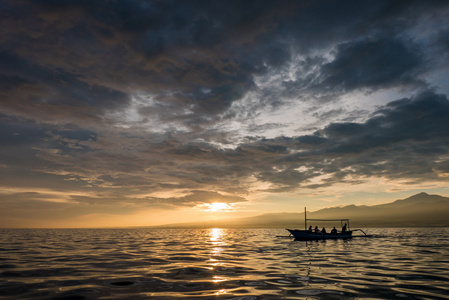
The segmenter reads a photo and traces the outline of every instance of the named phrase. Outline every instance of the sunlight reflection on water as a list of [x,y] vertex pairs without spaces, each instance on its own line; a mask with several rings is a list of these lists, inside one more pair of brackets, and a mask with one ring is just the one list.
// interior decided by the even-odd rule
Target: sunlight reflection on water
[[333,240],[309,242],[299,242],[276,236],[288,234],[284,229],[128,229],[0,230],[2,238],[0,242],[0,299],[147,299],[151,297],[159,299],[299,299],[449,299],[449,228],[401,229],[369,229],[372,238],[354,238],[350,240]]

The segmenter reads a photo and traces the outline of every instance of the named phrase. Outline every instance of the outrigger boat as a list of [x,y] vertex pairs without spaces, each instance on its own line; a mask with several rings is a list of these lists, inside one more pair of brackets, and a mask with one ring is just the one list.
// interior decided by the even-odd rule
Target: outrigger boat
[[[352,233],[355,231],[359,231],[363,232],[366,237],[368,235],[360,229],[351,230],[349,226],[349,219],[307,219],[307,213],[305,207],[305,230],[293,229],[285,229],[291,233],[289,234],[297,240],[312,240],[335,239],[347,239],[352,238]],[[324,233],[320,231],[316,232],[313,230],[307,230],[307,221],[317,221],[324,222],[331,221],[340,221],[342,228],[346,229],[336,233]],[[343,225],[344,222],[346,226]]]

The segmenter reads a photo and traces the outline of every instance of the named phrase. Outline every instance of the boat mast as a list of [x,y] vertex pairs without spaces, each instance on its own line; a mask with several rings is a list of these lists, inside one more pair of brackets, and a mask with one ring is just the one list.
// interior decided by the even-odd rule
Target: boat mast
[[305,230],[307,230],[307,222],[306,211],[306,207],[304,208],[305,220]]

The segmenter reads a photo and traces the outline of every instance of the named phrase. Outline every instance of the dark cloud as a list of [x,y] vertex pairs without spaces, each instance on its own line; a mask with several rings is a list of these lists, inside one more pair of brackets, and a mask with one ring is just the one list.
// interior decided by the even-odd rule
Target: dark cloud
[[[4,4],[15,13],[5,14],[9,31],[3,30],[8,50],[3,53],[4,71],[11,81],[24,80],[34,87],[33,98],[51,104],[112,109],[129,105],[130,86],[162,95],[167,90],[177,91],[183,97],[165,98],[165,102],[179,103],[190,108],[198,114],[215,115],[226,111],[232,103],[254,88],[253,77],[267,72],[268,68],[280,69],[292,60],[292,49],[320,49],[348,37],[348,33],[361,35],[371,31],[370,26],[362,25],[368,19],[377,19],[380,13],[390,12],[393,16],[390,21],[400,17],[412,4],[383,2],[360,6],[356,2],[332,3],[285,1],[278,5],[271,1],[213,1],[196,1],[188,3],[176,1],[126,1],[114,2],[92,1],[69,1],[61,3],[52,1],[25,2],[22,6],[9,1]],[[337,87],[354,88],[359,85],[373,86],[392,81],[413,81],[409,74],[418,63],[416,56],[404,43],[382,39],[376,42],[343,43],[339,48],[336,60],[324,67],[323,72],[327,72],[325,87],[331,89]],[[377,50],[370,53],[371,61],[365,61],[365,67],[358,63],[343,75],[341,68],[352,58],[359,62],[364,59],[363,53],[373,48]],[[21,15],[22,26],[12,29],[16,22],[14,15]],[[402,59],[391,65],[393,57],[399,53]],[[382,68],[382,72],[374,74],[375,68]],[[195,122],[206,122],[200,118],[195,118]],[[187,124],[192,120],[187,118],[183,121]],[[27,50],[37,46],[32,53]],[[209,89],[210,93],[204,93],[204,88]],[[85,113],[78,118],[86,118]]]
[[[332,184],[338,182],[350,182],[357,183],[361,181],[345,178],[356,174],[359,178],[377,176],[422,181],[439,179],[435,169],[442,170],[438,165],[449,148],[449,122],[447,116],[449,112],[449,102],[446,96],[427,91],[419,94],[412,98],[406,98],[394,101],[376,111],[370,119],[363,123],[333,123],[311,135],[288,138],[258,139],[241,145],[234,150],[220,150],[206,143],[193,142],[183,143],[176,139],[169,143],[147,146],[152,152],[148,153],[136,151],[137,147],[130,153],[120,151],[115,153],[113,147],[68,157],[62,149],[57,153],[48,153],[43,158],[65,166],[68,173],[78,174],[79,178],[94,176],[93,182],[107,186],[125,187],[129,185],[149,189],[162,189],[161,181],[178,181],[170,188],[182,188],[189,187],[204,188],[214,186],[230,192],[235,187],[245,188],[238,180],[253,175],[261,181],[268,182],[279,188],[288,189],[300,187],[313,187],[308,184],[312,179],[325,174],[330,175],[322,184]],[[102,170],[103,174],[98,177],[96,169]],[[67,148],[69,144],[60,143],[61,148]],[[157,157],[164,157],[163,161],[158,161]],[[157,175],[157,179],[152,176],[153,171]]]
[[0,138],[2,142],[2,148],[13,146],[24,146],[24,147],[32,145],[37,142],[43,137],[45,133],[45,129],[39,128],[35,122],[28,120],[20,119],[12,117],[7,116],[0,114]]
[[443,48],[446,53],[446,56],[449,52],[449,30],[445,30],[447,31],[442,31],[438,34],[437,41]]
[[[330,3],[285,1],[278,5],[271,1],[213,1],[196,1],[188,3],[176,1],[126,1],[114,2],[92,1],[70,1],[62,3],[51,1],[36,1],[22,7],[9,1],[6,6],[30,20],[20,29],[15,29],[15,36],[8,32],[6,42],[17,47],[8,46],[9,53],[21,53],[10,61],[22,61],[18,72],[32,77],[42,92],[37,97],[47,99],[56,98],[74,105],[92,105],[105,108],[128,105],[124,93],[129,92],[129,85],[161,95],[165,89],[178,91],[186,101],[182,105],[193,105],[193,110],[201,114],[215,115],[228,109],[231,103],[243,97],[247,91],[253,88],[253,76],[267,72],[267,67],[277,69],[282,67],[292,59],[292,49],[320,49],[348,39],[348,33],[357,37],[378,29],[380,20],[387,24],[394,23],[413,12],[414,3],[379,2],[361,6],[356,2]],[[381,36],[379,41],[368,42],[343,43],[339,48],[336,60],[324,67],[323,73],[329,73],[324,85],[329,89],[336,87],[354,88],[359,85],[370,87],[392,81],[413,81],[409,74],[418,63],[416,55],[407,45],[399,40],[389,40]],[[356,64],[343,75],[341,67],[350,59]],[[25,47],[40,43],[34,54],[27,53]],[[12,15],[7,14],[7,24],[14,24]],[[31,13],[32,9],[39,11],[40,18],[36,18]],[[372,28],[366,24],[369,19],[376,20]],[[361,64],[368,50],[370,59]],[[392,61],[398,52],[402,60]],[[390,18],[379,18],[383,14],[390,14]],[[212,90],[205,95],[203,87]],[[177,98],[164,100],[171,103]],[[55,95],[52,87],[60,92]],[[377,75],[376,69],[383,69]]]
[[[81,75],[71,74],[63,70],[57,69],[49,69],[30,62],[24,59],[3,51],[0,55],[0,66],[5,78],[14,84],[10,88],[15,87],[19,89],[28,84],[33,86],[37,93],[31,94],[27,94],[25,99],[19,99],[23,101],[29,101],[31,105],[36,103],[42,106],[53,105],[74,107],[87,106],[93,109],[104,110],[110,109],[122,105],[128,101],[127,95],[120,91],[114,90],[110,88],[94,84],[90,84],[80,79]],[[8,101],[7,95],[4,95],[4,101]]]
[[322,67],[321,72],[324,78],[323,82],[320,86],[330,90],[341,89],[348,91],[356,89],[366,89],[370,90],[397,86],[414,85],[419,86],[424,84],[417,78],[418,71],[422,64],[422,55],[416,47],[411,43],[406,43],[402,40],[396,39],[380,38],[382,39],[371,39],[342,44],[338,46],[335,59]]
[[[444,170],[445,160],[445,154],[449,149],[449,120],[447,116],[449,112],[449,101],[445,95],[440,95],[429,91],[421,93],[414,97],[394,101],[377,111],[372,118],[363,123],[339,123],[331,124],[312,135],[295,138],[300,143],[294,143],[294,139],[284,139],[281,145],[291,150],[294,154],[281,154],[269,163],[265,159],[265,167],[274,170],[259,172],[259,179],[284,187],[295,188],[299,186],[318,187],[323,185],[308,186],[307,181],[317,176],[326,174],[331,175],[322,185],[344,182],[344,178],[350,174],[360,178],[374,176],[396,179],[400,178],[413,181],[444,180],[435,169]],[[298,171],[301,167],[305,167],[304,171]]]

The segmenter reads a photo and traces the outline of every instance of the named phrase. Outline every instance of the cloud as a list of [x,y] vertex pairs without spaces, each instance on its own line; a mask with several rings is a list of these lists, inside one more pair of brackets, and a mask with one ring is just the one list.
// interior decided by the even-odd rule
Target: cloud
[[147,199],[149,204],[153,205],[157,203],[162,206],[183,207],[193,207],[204,204],[217,202],[229,204],[239,202],[244,202],[247,200],[245,198],[237,196],[222,195],[222,194],[216,192],[204,191],[197,191],[193,190],[187,195],[179,197],[160,198],[152,197]]
[[[212,3],[197,1],[193,3],[142,1],[103,2],[99,1],[70,1],[62,3],[51,1],[26,2],[19,4],[9,0],[4,5],[10,12],[4,15],[7,26],[3,30],[5,49],[3,53],[3,75],[11,90],[3,96],[11,113],[31,118],[37,118],[33,111],[39,111],[40,121],[49,120],[60,123],[82,121],[99,126],[104,119],[105,111],[114,110],[122,111],[133,104],[130,100],[138,91],[153,95],[153,100],[164,103],[165,113],[149,104],[141,106],[139,111],[147,118],[156,118],[162,113],[162,122],[177,121],[182,126],[196,130],[202,126],[209,126],[233,116],[227,113],[233,103],[258,90],[254,82],[255,77],[282,72],[296,61],[296,52],[301,54],[309,66],[300,67],[297,71],[312,70],[306,78],[296,74],[293,87],[271,93],[267,87],[259,97],[271,105],[283,103],[282,95],[299,97],[326,90],[332,94],[343,89],[389,87],[405,84],[417,85],[421,82],[416,76],[420,62],[420,51],[410,38],[399,36],[409,24],[399,22],[406,17],[419,16],[419,4],[391,3],[375,3],[361,7],[356,2],[330,3],[285,1],[281,4],[253,1],[217,1]],[[332,50],[333,45],[337,45],[335,60],[316,60],[322,54]],[[377,33],[376,38],[359,38]],[[368,50],[370,60],[364,59]],[[16,26],[18,15],[21,25]]]
[[[33,113],[44,114],[47,118],[54,119],[61,118],[61,112],[67,110],[68,107],[72,108],[72,114],[77,112],[82,113],[86,107],[92,110],[94,114],[101,114],[102,111],[109,110],[122,106],[129,101],[127,95],[120,91],[92,83],[88,83],[80,78],[80,75],[70,73],[65,70],[51,69],[37,65],[17,56],[3,51],[0,55],[0,65],[6,81],[12,83],[9,87],[9,92],[16,97],[7,97],[5,93],[3,96],[3,105],[7,108],[18,109],[22,108],[29,109],[30,115],[26,115],[29,119]],[[55,117],[51,112],[59,112]],[[27,93],[22,92],[23,88],[27,89]]]
[[[284,139],[282,145],[295,154],[281,155],[272,161],[271,167],[274,171],[260,173],[259,178],[277,185],[288,188],[307,187],[318,187],[348,180],[355,176],[362,179],[371,176],[418,181],[438,180],[438,173],[434,169],[442,168],[447,159],[446,155],[449,145],[448,134],[449,122],[446,116],[449,112],[449,102],[446,96],[427,91],[419,94],[412,98],[407,98],[394,101],[379,109],[370,119],[363,123],[337,123],[331,124],[311,135],[298,137],[294,139]],[[321,185],[308,186],[307,182],[322,175],[329,175]]]
[[324,65],[321,70],[324,78],[320,86],[330,90],[341,89],[345,91],[350,91],[356,89],[365,89],[370,90],[382,88],[389,88],[393,86],[399,86],[414,85],[418,87],[425,85],[417,77],[419,67],[422,65],[422,55],[411,42],[407,43],[398,39],[379,38],[381,39],[370,39],[342,44],[338,46],[336,56],[334,60]]
[[[449,144],[447,138],[449,125],[446,117],[449,112],[449,103],[446,96],[427,91],[410,98],[396,100],[379,109],[365,123],[332,123],[310,135],[269,139],[261,138],[250,140],[234,149],[219,149],[205,142],[193,141],[188,142],[180,136],[157,143],[149,143],[142,135],[132,136],[93,136],[91,132],[73,131],[70,136],[62,137],[63,132],[47,134],[46,141],[50,145],[38,149],[37,157],[47,165],[35,170],[68,179],[95,189],[116,190],[116,196],[101,197],[96,200],[108,199],[119,202],[120,197],[125,197],[132,203],[133,196],[147,193],[154,194],[167,190],[196,191],[192,197],[171,197],[168,203],[179,201],[179,205],[189,205],[193,198],[201,202],[208,190],[244,195],[252,185],[248,180],[252,175],[257,181],[269,183],[271,191],[291,190],[298,188],[316,188],[343,182],[355,184],[371,176],[422,182],[432,180],[444,180],[440,175]],[[148,201],[162,202],[157,196],[147,196]]]
[[[253,193],[293,191],[299,189],[316,189],[341,183],[355,185],[369,178],[402,179],[409,182],[447,181],[448,122],[447,77],[447,41],[449,6],[445,1],[378,1],[361,4],[357,1],[330,2],[314,1],[25,1],[1,1],[0,56],[0,157],[1,191],[13,188],[43,188],[65,193],[61,197],[70,201],[70,205],[90,206],[94,212],[122,207],[128,212],[140,207],[191,207],[217,199],[226,203],[245,202]],[[45,193],[37,195],[17,192],[14,196],[18,203],[39,202]]]

